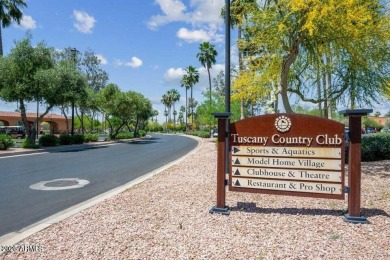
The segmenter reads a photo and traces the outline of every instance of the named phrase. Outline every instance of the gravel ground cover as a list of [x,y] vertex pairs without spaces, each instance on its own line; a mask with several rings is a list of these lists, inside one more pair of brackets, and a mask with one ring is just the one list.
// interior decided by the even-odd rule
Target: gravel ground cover
[[201,149],[183,161],[148,180],[120,194],[33,235],[20,243],[20,245],[31,245],[40,247],[40,252],[14,252],[0,256],[6,259],[390,259],[390,161],[362,163],[362,215],[369,218],[370,224],[351,224],[343,221],[342,213],[347,207],[347,201],[292,197],[249,193],[227,192],[226,202],[232,209],[230,216],[208,213],[216,200],[216,146],[211,139],[206,139]]

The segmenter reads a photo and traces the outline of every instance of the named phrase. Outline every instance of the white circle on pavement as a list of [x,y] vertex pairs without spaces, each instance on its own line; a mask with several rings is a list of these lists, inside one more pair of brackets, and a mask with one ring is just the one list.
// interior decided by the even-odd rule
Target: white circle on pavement
[[[90,181],[76,178],[64,178],[62,179],[58,179],[47,181],[42,181],[35,184],[29,186],[29,188],[36,190],[54,190],[52,191],[59,190],[64,190],[81,188],[90,183],[88,182]],[[71,183],[71,185],[66,185],[66,183]],[[54,186],[50,186],[50,184],[53,185],[54,183]],[[55,186],[58,185],[60,186]]]

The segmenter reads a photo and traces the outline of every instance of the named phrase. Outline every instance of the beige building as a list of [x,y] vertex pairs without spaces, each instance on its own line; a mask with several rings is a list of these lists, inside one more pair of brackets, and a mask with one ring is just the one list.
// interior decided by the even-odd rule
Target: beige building
[[[64,132],[68,132],[67,125],[68,125],[70,129],[71,123],[71,118],[66,119],[65,116],[48,113],[39,123],[39,132],[44,131],[43,132],[52,134]],[[11,126],[22,125],[22,120],[20,112],[0,112],[0,125]],[[37,113],[26,113],[28,122],[31,124],[35,121],[37,117]]]

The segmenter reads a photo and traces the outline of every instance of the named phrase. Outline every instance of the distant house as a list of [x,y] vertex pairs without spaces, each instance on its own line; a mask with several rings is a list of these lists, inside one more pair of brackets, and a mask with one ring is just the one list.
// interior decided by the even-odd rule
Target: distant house
[[[39,123],[38,131],[52,134],[63,132],[68,132],[68,128],[71,124],[71,118],[66,119],[65,117],[61,115],[52,114],[48,113]],[[0,111],[0,125],[10,126],[23,125],[22,120],[20,112],[4,112]],[[37,113],[26,113],[28,122],[31,124],[35,121],[37,117]]]
[[381,117],[371,116],[367,116],[367,118],[378,123],[383,126],[385,126],[386,121],[389,120],[390,120],[390,117]]

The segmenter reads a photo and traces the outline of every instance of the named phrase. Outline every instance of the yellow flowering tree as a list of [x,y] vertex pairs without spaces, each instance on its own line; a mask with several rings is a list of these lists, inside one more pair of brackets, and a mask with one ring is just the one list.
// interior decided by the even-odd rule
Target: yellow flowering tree
[[[285,111],[289,113],[293,112],[289,98],[291,93],[296,94],[301,100],[313,102],[328,102],[328,107],[337,99],[343,96],[349,100],[352,109],[360,99],[374,99],[378,93],[382,93],[389,76],[389,18],[379,0],[276,0],[272,1],[263,1],[261,7],[248,16],[248,22],[244,28],[245,40],[239,47],[248,49],[248,45],[255,50],[248,69],[256,78],[255,82],[264,83],[263,87],[267,87],[267,83],[277,81],[278,91],[280,93]],[[241,80],[237,82],[237,91],[250,93],[250,88],[244,86],[246,81],[252,82],[244,76]],[[313,89],[317,89],[317,93],[314,97]]]

